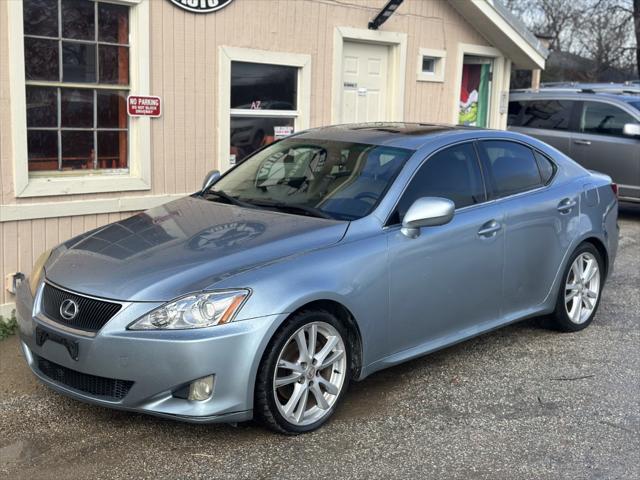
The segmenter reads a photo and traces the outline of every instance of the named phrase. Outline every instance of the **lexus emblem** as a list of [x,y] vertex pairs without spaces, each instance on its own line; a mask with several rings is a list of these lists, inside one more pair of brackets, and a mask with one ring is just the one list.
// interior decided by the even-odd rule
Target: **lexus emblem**
[[79,312],[79,308],[77,304],[74,300],[66,299],[61,303],[59,311],[61,316],[66,320],[73,320],[77,316]]

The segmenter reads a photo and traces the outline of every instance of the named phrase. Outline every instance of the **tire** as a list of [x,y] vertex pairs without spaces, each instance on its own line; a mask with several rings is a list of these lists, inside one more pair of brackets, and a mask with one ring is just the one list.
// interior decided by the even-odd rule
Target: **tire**
[[[305,310],[294,315],[275,334],[265,352],[259,367],[256,383],[254,403],[255,418],[268,428],[283,434],[294,435],[315,430],[328,421],[347,390],[351,373],[349,368],[351,360],[346,330],[339,320],[329,312],[322,310]],[[300,347],[302,338],[305,342],[305,347],[309,348],[314,329],[316,338],[313,355],[305,355]]]
[[[599,306],[604,280],[604,262],[599,251],[591,243],[583,243],[575,251],[570,258],[562,277],[555,309],[551,317],[554,328],[564,332],[576,332],[584,329],[591,324]],[[597,270],[592,274],[590,268],[597,265]],[[590,280],[584,281],[590,276]],[[577,262],[580,257],[581,262]]]

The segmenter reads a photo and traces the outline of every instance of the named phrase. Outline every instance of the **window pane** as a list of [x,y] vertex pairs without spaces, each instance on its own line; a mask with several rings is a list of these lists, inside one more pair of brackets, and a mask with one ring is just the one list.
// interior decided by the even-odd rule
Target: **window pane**
[[428,159],[413,178],[398,205],[397,214],[392,223],[399,223],[415,200],[419,198],[428,196],[448,198],[455,203],[456,209],[484,201],[485,197],[483,182],[475,151],[472,144],[467,143],[455,146],[438,153]]
[[297,67],[239,62],[232,62],[231,73],[231,108],[267,110],[296,110],[297,84]]
[[84,44],[67,42],[63,42],[63,81],[68,82],[96,82],[96,71],[95,44]]
[[538,152],[534,152],[540,171],[542,178],[543,184],[548,184],[554,175],[556,170],[555,164],[549,159],[543,155]]
[[128,47],[122,47],[99,45],[99,59],[100,83],[105,83],[125,85],[129,84],[129,51]]
[[62,0],[62,10],[61,14],[62,22],[62,37],[65,38],[85,40],[95,40],[95,23],[94,2],[83,0]]
[[425,73],[434,73],[435,69],[435,59],[431,57],[423,57],[422,62],[422,72]]
[[581,123],[583,132],[586,133],[607,135],[622,136],[623,128],[626,123],[638,123],[632,116],[615,106],[599,102],[585,102],[583,115]]
[[28,86],[26,88],[27,112],[27,127],[57,127],[57,88],[32,87]]
[[548,101],[541,101],[523,102],[525,109],[521,124],[522,126],[534,128],[562,130],[567,130],[569,126],[572,103],[574,102],[562,100],[550,100]]
[[97,95],[97,124],[98,128],[127,128],[127,121],[126,92],[110,91],[98,90]]
[[491,170],[496,197],[502,197],[535,188],[542,184],[539,170],[531,149],[523,145],[506,141],[480,141],[479,145]]
[[29,38],[25,38],[25,72],[26,80],[42,80],[59,81],[58,48],[58,42],[54,40],[46,40]]
[[93,128],[94,124],[93,119],[93,90],[83,89],[67,89],[61,89],[61,127],[70,127]]
[[106,42],[124,44],[128,44],[128,18],[129,8],[125,6],[105,3],[98,3],[98,39],[102,42]]
[[62,170],[83,169],[93,169],[95,151],[93,143],[93,132],[89,131],[62,131]]
[[127,131],[115,132],[98,131],[98,168],[127,168]]
[[231,127],[230,150],[231,158],[238,162],[254,151],[277,140],[275,129],[279,134],[290,129],[290,133],[293,133],[294,118],[272,118],[250,117],[231,117]]
[[54,37],[58,37],[58,4],[57,0],[23,0],[23,22],[25,35],[34,35]]
[[57,131],[46,131],[30,130],[27,132],[28,138],[28,165],[29,171],[58,170],[58,135]]
[[514,101],[509,102],[507,122],[507,126],[520,126],[519,117],[521,111],[523,106],[522,102]]

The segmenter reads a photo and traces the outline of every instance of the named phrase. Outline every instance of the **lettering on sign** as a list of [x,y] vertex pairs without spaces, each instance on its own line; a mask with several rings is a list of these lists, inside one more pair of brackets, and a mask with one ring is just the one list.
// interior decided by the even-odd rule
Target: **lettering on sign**
[[136,117],[142,116],[159,117],[161,116],[161,99],[156,96],[141,96],[129,95],[127,99],[128,112],[129,116]]
[[229,5],[234,0],[168,0],[173,4],[185,10],[195,13],[210,13],[221,9]]

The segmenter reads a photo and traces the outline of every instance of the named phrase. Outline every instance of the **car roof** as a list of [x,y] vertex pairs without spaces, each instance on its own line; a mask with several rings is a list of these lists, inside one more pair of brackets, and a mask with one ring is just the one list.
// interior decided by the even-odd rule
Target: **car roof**
[[323,127],[307,130],[294,135],[296,139],[334,140],[368,144],[390,146],[415,150],[420,148],[430,141],[462,133],[473,132],[492,131],[487,129],[458,125],[422,123],[394,122],[374,122],[370,123],[344,124]]
[[628,103],[640,100],[640,95],[622,93],[604,92],[596,92],[580,91],[561,89],[543,89],[536,91],[512,91],[510,94],[510,100],[559,99],[590,100],[609,100],[615,103],[623,102]]

